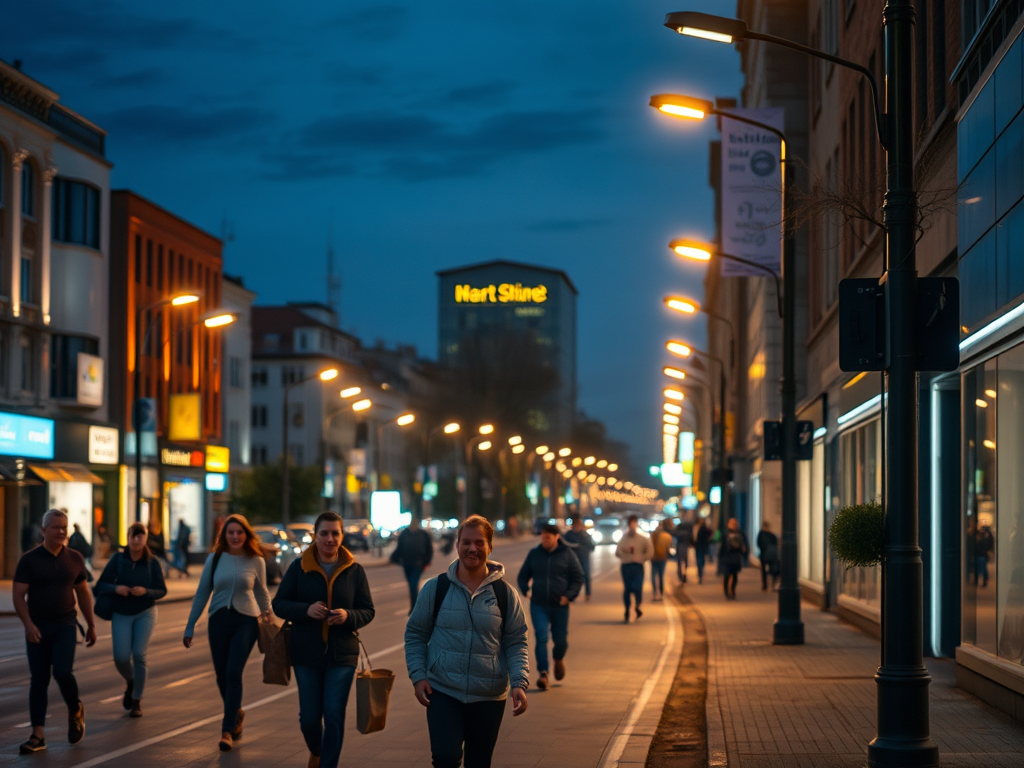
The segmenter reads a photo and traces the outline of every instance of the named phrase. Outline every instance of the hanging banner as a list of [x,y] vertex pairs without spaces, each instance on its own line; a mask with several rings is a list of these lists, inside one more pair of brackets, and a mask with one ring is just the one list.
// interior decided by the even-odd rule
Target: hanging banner
[[[723,252],[749,260],[781,273],[781,146],[779,138],[774,134],[751,125],[722,117],[721,122],[721,227]],[[783,108],[747,109],[736,108],[731,112],[782,130],[784,126],[784,112]],[[746,276],[767,277],[764,272],[724,258],[721,262],[722,277]]]
[[201,393],[194,393],[170,394],[168,407],[169,411],[169,423],[168,438],[172,441],[202,441]]

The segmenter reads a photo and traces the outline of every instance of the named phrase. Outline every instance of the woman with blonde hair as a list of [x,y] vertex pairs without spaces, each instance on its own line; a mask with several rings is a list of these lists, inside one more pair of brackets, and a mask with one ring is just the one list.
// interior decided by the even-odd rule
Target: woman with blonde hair
[[226,519],[213,551],[206,559],[183,638],[184,647],[191,648],[196,623],[209,602],[208,633],[217,684],[224,703],[221,738],[218,745],[222,752],[232,751],[235,742],[241,738],[244,713],[241,708],[243,674],[250,652],[258,637],[258,620],[269,620],[271,605],[266,583],[266,567],[259,539],[246,519],[234,513]]

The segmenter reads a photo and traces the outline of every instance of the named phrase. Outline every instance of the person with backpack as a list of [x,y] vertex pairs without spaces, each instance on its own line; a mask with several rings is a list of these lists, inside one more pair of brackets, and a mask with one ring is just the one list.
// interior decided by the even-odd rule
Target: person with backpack
[[650,536],[652,546],[651,567],[652,601],[660,601],[664,599],[665,585],[665,573],[673,544],[675,540],[670,532],[671,521],[663,520]]
[[396,547],[391,556],[389,561],[402,567],[409,586],[410,602],[410,614],[415,604],[423,575],[432,562],[434,553],[433,542],[429,533],[422,529],[419,519],[413,518],[408,527],[399,534]]
[[212,552],[207,558],[199,582],[183,637],[184,648],[191,648],[196,623],[209,602],[208,628],[210,648],[218,686],[224,706],[219,747],[222,752],[231,751],[242,735],[244,712],[241,708],[243,673],[250,653],[258,638],[258,621],[271,619],[271,603],[266,584],[266,568],[260,540],[246,519],[239,514],[231,514],[226,520]]
[[[70,536],[67,544],[68,548],[78,552],[83,557],[87,571],[87,580],[92,581],[93,579],[91,559],[93,555],[93,548],[82,532],[78,523],[73,524],[73,532]],[[61,510],[66,514],[67,510]]]
[[308,768],[337,768],[342,750],[346,709],[359,658],[359,640],[355,632],[373,621],[375,611],[365,571],[343,544],[342,518],[334,512],[323,512],[314,522],[314,540],[301,557],[290,565],[272,602],[274,614],[291,623],[289,654],[299,692],[300,728],[310,753]]
[[167,590],[161,566],[147,547],[147,529],[142,523],[136,522],[129,527],[127,534],[128,544],[124,552],[116,552],[108,561],[94,588],[97,599],[96,607],[98,614],[105,595],[112,596],[110,620],[114,662],[117,670],[127,683],[122,703],[131,718],[142,717],[141,701],[147,680],[147,649],[157,618],[156,601],[166,596]]
[[768,578],[770,575],[772,590],[776,586],[780,572],[780,558],[778,537],[770,529],[769,521],[764,521],[756,540],[760,564],[762,591],[768,591]]
[[706,560],[709,559],[712,537],[712,533],[704,518],[698,518],[697,522],[692,535],[695,554],[695,562],[698,578],[698,584],[702,584],[705,565]]
[[726,599],[735,600],[738,575],[744,564],[749,551],[749,545],[745,533],[740,529],[738,519],[730,518],[727,523],[727,530],[721,541],[719,552],[719,564],[724,580],[724,587]]
[[[679,582],[684,584],[687,582],[688,550],[694,543],[694,522],[684,515],[670,532],[673,537],[676,551],[677,575]],[[701,573],[704,565],[699,569]]]
[[493,527],[485,518],[475,515],[468,517],[458,529],[456,540],[458,558],[445,573],[425,582],[405,629],[405,659],[417,700],[426,708],[433,767],[438,768],[458,768],[465,754],[465,765],[471,768],[489,768],[508,697],[513,701],[513,717],[526,712],[529,669],[529,656],[526,617],[518,595],[504,580],[504,566],[488,560],[493,546]]
[[593,538],[586,530],[583,518],[578,515],[573,519],[571,530],[562,535],[562,541],[572,548],[578,559],[584,575],[585,600],[589,601],[591,597],[591,556],[597,547]]
[[524,597],[530,594],[531,579],[533,590],[530,596],[530,614],[535,636],[535,650],[539,677],[536,686],[545,691],[549,685],[548,672],[549,663],[548,652],[549,629],[554,642],[553,652],[555,680],[562,680],[566,673],[564,658],[568,648],[569,605],[579,594],[584,585],[584,572],[574,551],[561,540],[559,529],[554,524],[545,524],[542,528],[540,545],[530,550],[518,575],[518,588]]

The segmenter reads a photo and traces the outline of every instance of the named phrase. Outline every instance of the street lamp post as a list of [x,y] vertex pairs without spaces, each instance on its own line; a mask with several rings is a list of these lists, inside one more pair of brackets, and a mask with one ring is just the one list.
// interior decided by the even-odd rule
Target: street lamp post
[[380,479],[382,475],[383,451],[382,441],[384,432],[386,427],[391,426],[405,427],[415,423],[415,415],[411,413],[403,413],[397,417],[378,422],[376,430],[376,460],[375,460],[377,475],[376,489],[381,490],[380,483]]
[[888,0],[884,6],[886,113],[882,115],[877,84],[870,70],[864,66],[785,39],[748,30],[745,21],[692,12],[669,13],[664,25],[680,33],[729,43],[746,38],[780,45],[858,72],[867,79],[873,94],[872,104],[879,142],[886,151],[886,190],[882,206],[886,237],[886,306],[888,419],[886,548],[883,563],[883,596],[881,664],[876,675],[876,736],[868,746],[869,764],[874,767],[903,766],[924,767],[939,766],[939,751],[930,734],[929,689],[931,678],[923,662],[923,569],[919,544],[918,475],[918,398],[915,353],[917,289],[916,250],[918,202],[914,186],[913,79],[913,36],[915,12],[912,0]]
[[467,439],[464,449],[465,453],[465,487],[462,500],[462,520],[469,518],[469,501],[471,484],[470,481],[471,474],[472,452],[473,447],[479,445],[482,447],[486,442],[488,448],[490,448],[491,440],[491,436],[494,432],[494,426],[490,424],[484,424],[479,427],[478,432],[479,434],[471,438]]
[[[361,412],[369,409],[373,404],[371,400],[365,398],[351,402],[345,406],[325,416],[321,429],[321,461],[325,473],[329,447],[328,431],[334,419],[345,413],[352,412]],[[351,387],[341,391],[341,397],[348,400],[361,392],[361,387]],[[324,511],[328,511],[330,507],[328,499],[324,496]],[[326,474],[323,480],[323,486],[326,487]]]
[[318,378],[325,383],[338,377],[340,371],[336,368],[329,368],[316,375],[300,379],[285,386],[283,397],[282,440],[282,507],[282,524],[287,525],[290,521],[290,486],[288,451],[288,429],[289,425],[288,402],[290,391],[294,388],[310,380]]
[[[141,360],[142,352],[145,347],[142,328],[144,315],[160,307],[168,305],[175,307],[185,306],[198,302],[200,297],[196,294],[183,294],[164,299],[137,309],[135,320],[134,380],[133,405],[132,412],[135,437],[135,522],[141,522],[142,478],[142,437],[140,408],[142,379],[141,370]],[[145,341],[147,341],[153,327],[151,322],[146,322]]]

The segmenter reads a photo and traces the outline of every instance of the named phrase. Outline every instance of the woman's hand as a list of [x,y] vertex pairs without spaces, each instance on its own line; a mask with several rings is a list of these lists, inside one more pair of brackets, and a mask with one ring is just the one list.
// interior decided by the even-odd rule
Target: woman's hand
[[130,590],[127,586],[123,585],[119,585],[115,587],[115,593],[121,596],[127,596],[130,594]]
[[414,688],[416,699],[425,707],[429,707],[430,701],[429,697],[432,695],[432,689],[427,679],[423,679],[414,684]]
[[183,638],[183,644],[186,649],[191,649],[193,640],[192,636],[185,635]]
[[328,617],[328,610],[326,604],[320,600],[319,602],[313,603],[307,610],[307,615],[312,619],[321,621]]
[[349,614],[345,609],[336,609],[330,612],[328,619],[328,625],[340,625],[346,622]]
[[273,619],[273,615],[271,610],[267,610],[260,614],[259,621],[266,622],[271,622]]
[[527,699],[525,691],[520,688],[512,688],[510,693],[513,703],[513,716],[518,716],[524,713],[527,709]]
[[130,595],[140,597],[145,596],[147,591],[145,587],[139,586],[135,586],[130,588]]

